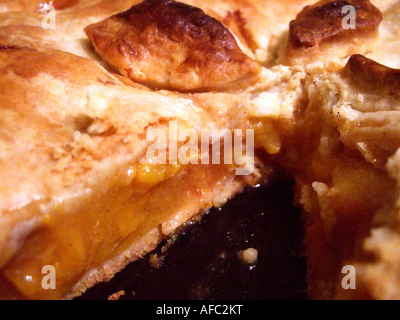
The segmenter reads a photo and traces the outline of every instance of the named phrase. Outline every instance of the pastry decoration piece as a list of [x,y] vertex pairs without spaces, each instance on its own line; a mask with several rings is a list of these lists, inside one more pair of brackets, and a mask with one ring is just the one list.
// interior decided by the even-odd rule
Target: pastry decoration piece
[[[316,58],[320,59],[327,56],[343,58],[355,53],[365,53],[371,49],[378,34],[378,28],[382,18],[381,12],[367,0],[350,0],[346,1],[336,0],[322,0],[313,5],[307,6],[298,14],[295,20],[291,21],[289,28],[289,36],[286,53],[286,62],[291,65],[311,62]],[[350,6],[355,9],[355,24],[352,26],[347,25],[346,13],[351,14],[346,8],[351,8],[347,6]]]
[[342,81],[340,82],[341,88],[345,93],[335,109],[337,114],[336,121],[340,124],[338,128],[342,136],[342,141],[351,148],[355,150],[359,150],[366,159],[377,167],[383,168],[387,162],[388,157],[396,152],[400,145],[400,132],[398,124],[400,117],[398,112],[399,106],[400,76],[400,70],[387,67],[361,55],[353,55],[340,73]]
[[158,88],[184,91],[225,90],[245,85],[260,72],[260,66],[241,51],[234,37],[221,23],[207,15],[200,9],[184,4],[167,0],[148,0],[136,6],[125,12],[118,14],[99,23],[88,26],[85,31],[92,42],[97,52],[108,62],[126,76],[137,82],[148,85],[153,88]]
[[387,67],[387,66],[380,64],[373,60],[369,59],[362,55],[358,54],[351,56],[343,71],[343,76],[349,78],[354,85],[358,86],[360,90],[379,93],[384,96],[389,95],[391,96],[400,94],[400,70]]

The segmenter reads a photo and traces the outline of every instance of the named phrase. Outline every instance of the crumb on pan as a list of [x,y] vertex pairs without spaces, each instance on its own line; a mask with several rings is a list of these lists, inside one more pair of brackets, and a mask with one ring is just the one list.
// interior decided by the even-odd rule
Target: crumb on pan
[[108,297],[108,300],[119,300],[120,297],[125,295],[125,291],[123,290],[121,290],[119,291],[115,293],[114,293]]
[[257,262],[258,256],[258,250],[253,248],[247,248],[249,249],[239,251],[238,254],[238,258],[245,263],[249,265],[253,265]]

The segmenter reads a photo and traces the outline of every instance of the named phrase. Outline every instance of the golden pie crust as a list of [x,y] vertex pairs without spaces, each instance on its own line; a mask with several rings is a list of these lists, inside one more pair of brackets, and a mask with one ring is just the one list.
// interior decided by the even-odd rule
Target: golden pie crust
[[[400,69],[400,0],[321,0],[249,0],[183,1],[179,3],[167,0],[69,0],[50,1],[0,0],[0,177],[0,297],[7,299],[68,299],[79,295],[97,283],[108,280],[130,262],[143,256],[184,223],[213,206],[219,206],[245,187],[270,178],[276,168],[282,169],[296,180],[294,201],[304,209],[309,291],[312,298],[351,298],[400,299],[399,157],[400,137],[399,97]],[[192,164],[152,164],[145,160],[150,143],[145,136],[153,128],[167,133],[169,121],[175,121],[179,129],[255,129],[256,169],[250,176],[236,176],[234,165]],[[343,290],[341,286],[341,267],[350,264],[357,269],[357,290]],[[57,272],[57,289],[49,291],[41,287],[43,265],[54,265]],[[341,7],[352,4],[356,9],[357,29],[343,29]],[[55,30],[43,27],[44,11],[51,3],[57,9]]]
[[111,17],[99,23],[86,27],[85,31],[98,53],[113,66],[117,68],[120,72],[134,81],[146,84],[155,88],[162,88],[181,91],[199,91],[226,90],[233,87],[244,87],[258,74],[261,68],[257,63],[242,52],[238,46],[234,37],[219,21],[207,15],[200,9],[180,3],[168,1],[154,2],[147,1],[133,7],[127,11]]

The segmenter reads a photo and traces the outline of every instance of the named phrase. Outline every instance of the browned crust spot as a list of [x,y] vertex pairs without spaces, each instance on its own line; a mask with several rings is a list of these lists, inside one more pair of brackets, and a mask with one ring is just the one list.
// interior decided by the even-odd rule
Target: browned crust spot
[[240,10],[235,11],[229,11],[226,16],[223,20],[224,25],[226,25],[230,30],[234,32],[241,42],[242,42],[254,52],[259,47],[255,40],[253,36],[247,27],[247,20],[242,14]]
[[[290,22],[289,31],[289,37],[283,62],[289,64],[306,64],[318,60],[335,57],[344,58],[352,55],[358,53],[364,54],[371,50],[378,35],[379,25],[382,19],[382,13],[367,0],[349,0],[345,1],[331,0],[322,0],[313,5],[307,6],[297,15],[296,19]],[[342,12],[343,8],[350,5],[354,7],[356,16],[355,24],[355,29],[343,27],[343,22],[348,23],[349,12],[345,10]]]
[[[369,0],[349,0],[345,1],[339,0],[322,0],[313,5],[305,7],[297,16],[295,20],[290,22],[290,31],[289,40],[292,47],[302,47],[307,48],[321,44],[320,43],[348,37],[350,33],[355,35],[375,32],[378,28],[382,18],[381,12],[371,4]],[[356,10],[356,29],[347,29],[343,28],[342,23],[345,16],[342,12],[342,8],[349,5],[353,6]]]
[[66,9],[75,5],[79,3],[80,0],[55,0],[57,1],[53,1],[53,4],[56,9],[61,10]]
[[99,23],[86,27],[85,31],[92,42],[97,52],[109,63],[115,67],[124,75],[137,82],[145,84],[151,87],[183,91],[206,90],[222,90],[229,89],[258,74],[260,66],[242,52],[238,46],[234,37],[220,22],[204,13],[201,9],[177,2],[168,0],[147,0],[133,7],[127,11],[111,17]]
[[362,55],[356,54],[351,57],[342,71],[342,76],[348,79],[360,90],[383,95],[399,95],[400,91],[400,70],[391,68],[378,63],[373,60],[369,59]]
[[60,10],[66,9],[71,7],[79,3],[80,0],[49,0],[43,1],[45,0],[40,0],[37,6],[39,10],[40,9],[43,8],[45,4],[51,5],[54,6],[55,9]]

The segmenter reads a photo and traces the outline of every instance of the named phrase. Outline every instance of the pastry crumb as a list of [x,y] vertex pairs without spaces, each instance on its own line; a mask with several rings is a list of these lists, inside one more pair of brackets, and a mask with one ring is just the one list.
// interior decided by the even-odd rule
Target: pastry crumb
[[238,254],[238,258],[245,263],[249,265],[253,265],[257,262],[258,256],[258,250],[253,248],[247,248],[249,249],[239,251]]
[[164,258],[164,256],[159,256],[156,254],[151,254],[149,258],[149,263],[151,267],[155,269],[159,269],[162,265]]
[[114,293],[108,297],[108,300],[119,300],[120,297],[125,295],[125,291],[123,290],[121,290],[119,291],[115,293]]

